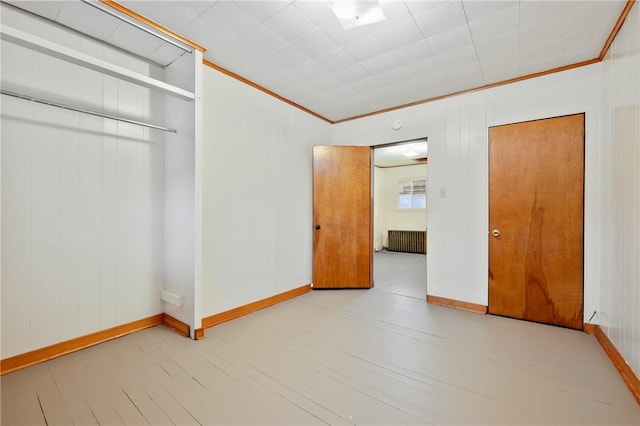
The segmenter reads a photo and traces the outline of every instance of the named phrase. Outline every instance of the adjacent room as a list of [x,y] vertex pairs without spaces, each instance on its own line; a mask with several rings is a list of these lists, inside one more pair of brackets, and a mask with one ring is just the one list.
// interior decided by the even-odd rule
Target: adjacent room
[[377,145],[373,151],[374,174],[373,178],[374,194],[373,198],[374,270],[374,282],[377,289],[410,297],[425,299],[427,290],[426,269],[427,237],[427,198],[426,189],[428,161],[428,142],[425,138],[418,141],[406,141],[385,145]]
[[640,425],[640,6],[633,0],[555,1],[403,0],[1,1],[0,6],[0,207],[0,421],[3,425],[70,424],[261,424],[529,424]]

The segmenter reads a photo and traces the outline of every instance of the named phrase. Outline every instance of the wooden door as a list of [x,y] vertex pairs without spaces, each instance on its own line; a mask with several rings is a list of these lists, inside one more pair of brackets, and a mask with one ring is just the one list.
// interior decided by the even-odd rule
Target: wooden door
[[583,203],[584,181],[584,114],[573,115],[489,128],[489,313],[579,329],[583,328]]
[[372,230],[371,147],[353,146],[315,146],[313,152],[313,205],[314,227],[313,258],[313,288],[372,288],[372,271],[373,253]]

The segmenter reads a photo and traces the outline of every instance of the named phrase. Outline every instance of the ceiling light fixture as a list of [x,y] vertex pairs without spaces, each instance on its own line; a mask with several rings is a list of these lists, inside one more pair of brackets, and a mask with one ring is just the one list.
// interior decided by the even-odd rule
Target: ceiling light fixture
[[380,4],[379,0],[338,0],[328,2],[329,6],[339,21],[343,29],[347,30],[353,28],[380,22],[386,20],[383,9]]

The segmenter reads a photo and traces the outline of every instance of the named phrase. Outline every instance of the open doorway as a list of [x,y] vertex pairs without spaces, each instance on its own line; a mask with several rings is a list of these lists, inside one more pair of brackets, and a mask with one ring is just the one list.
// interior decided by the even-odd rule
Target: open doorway
[[427,137],[373,147],[373,161],[374,165],[373,180],[374,195],[373,200],[373,215],[374,281],[376,289],[405,296],[424,299],[427,293],[426,265],[428,200],[427,193],[428,159],[428,144]]

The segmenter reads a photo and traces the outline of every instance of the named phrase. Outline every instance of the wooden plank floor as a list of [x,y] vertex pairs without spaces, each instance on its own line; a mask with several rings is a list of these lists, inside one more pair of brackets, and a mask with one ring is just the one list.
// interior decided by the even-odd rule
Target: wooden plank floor
[[259,425],[374,424],[392,425],[463,424],[548,425],[640,425],[640,408],[595,339],[581,332],[492,316],[485,316],[426,304],[423,300],[373,289],[359,290],[315,291],[233,321],[206,330],[206,340],[191,341],[162,326],[152,328],[1,377],[1,425],[75,424],[79,425],[200,424]]
[[374,284],[376,289],[392,293],[425,300],[427,292],[427,272],[426,255],[400,252],[392,252],[385,250],[374,253]]

